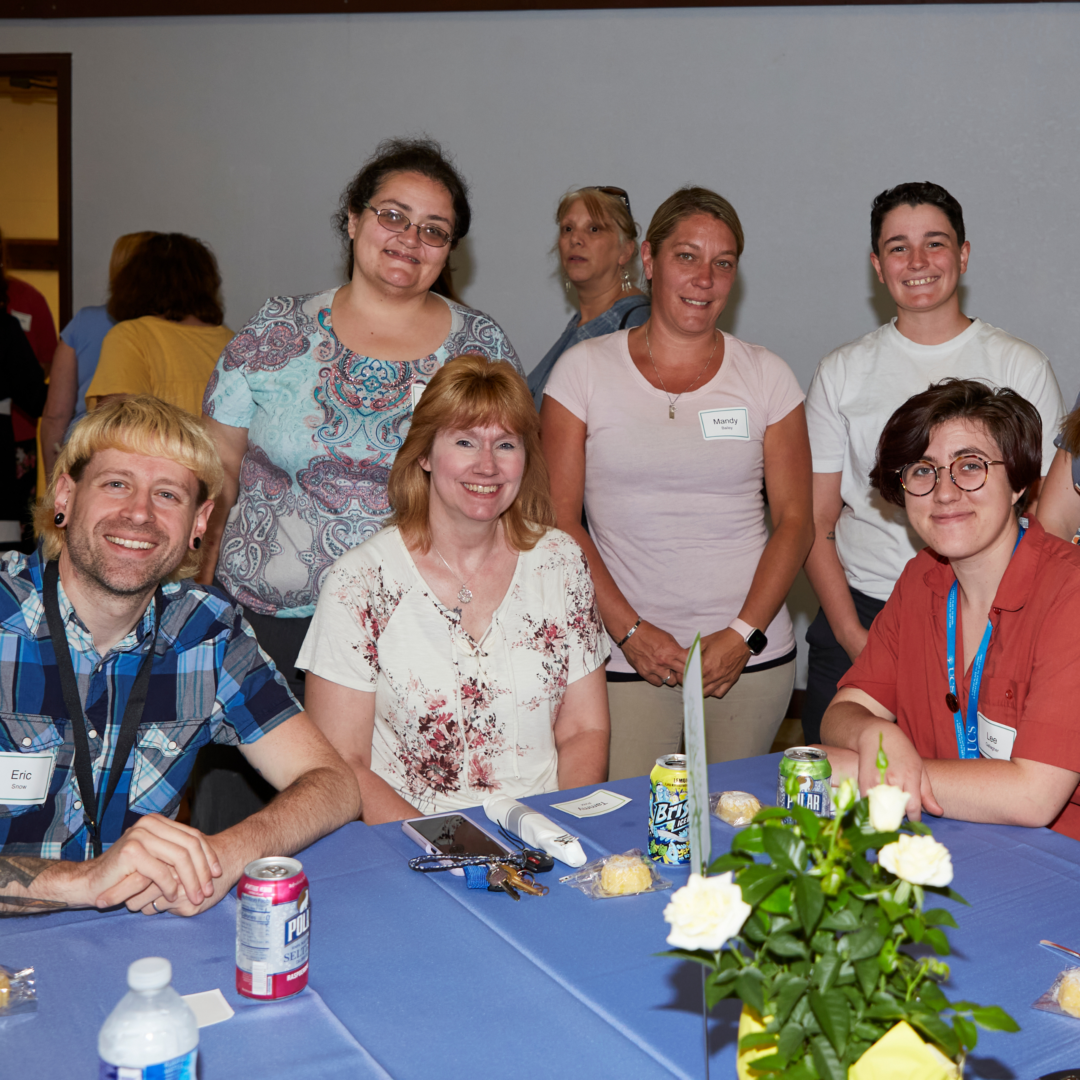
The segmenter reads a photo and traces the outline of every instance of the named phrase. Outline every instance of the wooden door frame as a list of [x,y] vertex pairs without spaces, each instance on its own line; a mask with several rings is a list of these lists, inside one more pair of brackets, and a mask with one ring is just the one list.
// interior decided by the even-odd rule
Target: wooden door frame
[[59,332],[72,318],[72,195],[71,110],[71,53],[0,53],[0,75],[56,76],[57,82],[57,162],[58,184],[58,252],[60,325],[56,328]]

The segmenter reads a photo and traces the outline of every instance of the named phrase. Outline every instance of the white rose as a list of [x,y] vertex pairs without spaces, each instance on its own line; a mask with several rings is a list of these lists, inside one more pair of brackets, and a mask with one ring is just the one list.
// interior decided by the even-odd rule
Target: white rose
[[845,812],[853,806],[858,798],[858,787],[851,778],[846,778],[835,788],[833,799],[835,807],[842,812]]
[[948,849],[929,836],[908,835],[904,833],[897,842],[886,845],[878,854],[878,861],[887,870],[903,880],[915,885],[946,886],[953,880],[953,867]]
[[898,830],[904,818],[909,797],[903,789],[888,784],[879,784],[868,791],[870,822],[876,832],[893,832]]
[[664,919],[671,924],[671,932],[667,938],[668,944],[690,950],[717,951],[742,928],[752,909],[743,899],[739,886],[733,882],[731,871],[722,875],[707,877],[691,873],[687,885],[675,892],[664,911]]

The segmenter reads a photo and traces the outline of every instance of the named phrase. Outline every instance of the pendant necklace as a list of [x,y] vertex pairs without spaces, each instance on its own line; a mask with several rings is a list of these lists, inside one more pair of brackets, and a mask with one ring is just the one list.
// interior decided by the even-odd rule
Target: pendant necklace
[[[442,554],[432,540],[432,545],[434,549],[453,576],[458,580],[461,586],[457,594],[458,601],[463,604],[469,604],[473,597],[473,593],[468,587],[468,583],[456,573]],[[493,553],[498,540],[498,531],[496,531],[495,538],[485,558],[475,572],[471,575],[469,581],[473,578],[482,570]]]
[[645,323],[645,337],[648,355],[654,371],[669,402],[669,419],[675,420],[676,404],[683,394],[693,389],[710,365],[719,340],[714,327],[714,341],[712,349],[706,363],[692,383],[676,396],[672,398],[656,366],[652,355],[648,332],[648,324]]

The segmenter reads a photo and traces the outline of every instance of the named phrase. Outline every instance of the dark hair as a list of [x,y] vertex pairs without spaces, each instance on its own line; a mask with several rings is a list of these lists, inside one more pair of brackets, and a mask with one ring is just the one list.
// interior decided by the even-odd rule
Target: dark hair
[[884,217],[898,206],[905,205],[913,208],[922,205],[930,205],[938,208],[944,213],[954,230],[959,246],[965,242],[965,230],[961,205],[946,189],[934,183],[928,181],[904,183],[882,192],[874,199],[871,212],[872,247],[875,254],[880,257],[879,241]]
[[353,263],[352,246],[348,231],[349,213],[362,214],[365,202],[371,200],[387,177],[394,173],[410,172],[419,174],[443,186],[450,196],[454,215],[452,240],[449,246],[451,251],[468,232],[471,222],[467,184],[437,142],[427,137],[423,138],[385,140],[378,145],[374,155],[368,159],[341,195],[339,207],[334,217],[334,225],[343,242],[348,276],[351,281]]
[[1042,419],[1033,405],[1010,388],[994,388],[980,380],[951,378],[931,385],[928,389],[910,398],[892,414],[880,437],[875,464],[870,473],[870,481],[887,501],[902,507],[906,504],[899,472],[907,465],[922,459],[931,440],[934,429],[952,419],[963,419],[983,424],[999,446],[1011,488],[1015,492],[1025,492],[1013,507],[1018,514],[1022,512],[1030,485],[1040,477],[1042,460]]
[[209,248],[195,238],[178,233],[152,235],[140,245],[112,282],[107,310],[116,322],[152,315],[177,322],[191,316],[211,325],[222,325],[223,311],[220,294],[221,278],[216,261]]

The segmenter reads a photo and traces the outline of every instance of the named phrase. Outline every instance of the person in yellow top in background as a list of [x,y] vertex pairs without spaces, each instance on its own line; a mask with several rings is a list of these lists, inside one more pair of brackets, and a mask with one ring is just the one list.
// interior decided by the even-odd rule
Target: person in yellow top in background
[[198,240],[176,232],[150,237],[117,275],[107,310],[117,324],[104,338],[97,370],[86,392],[88,411],[109,400],[137,394],[150,394],[199,416],[206,384],[222,351],[234,335],[223,323],[220,274],[213,253]]

